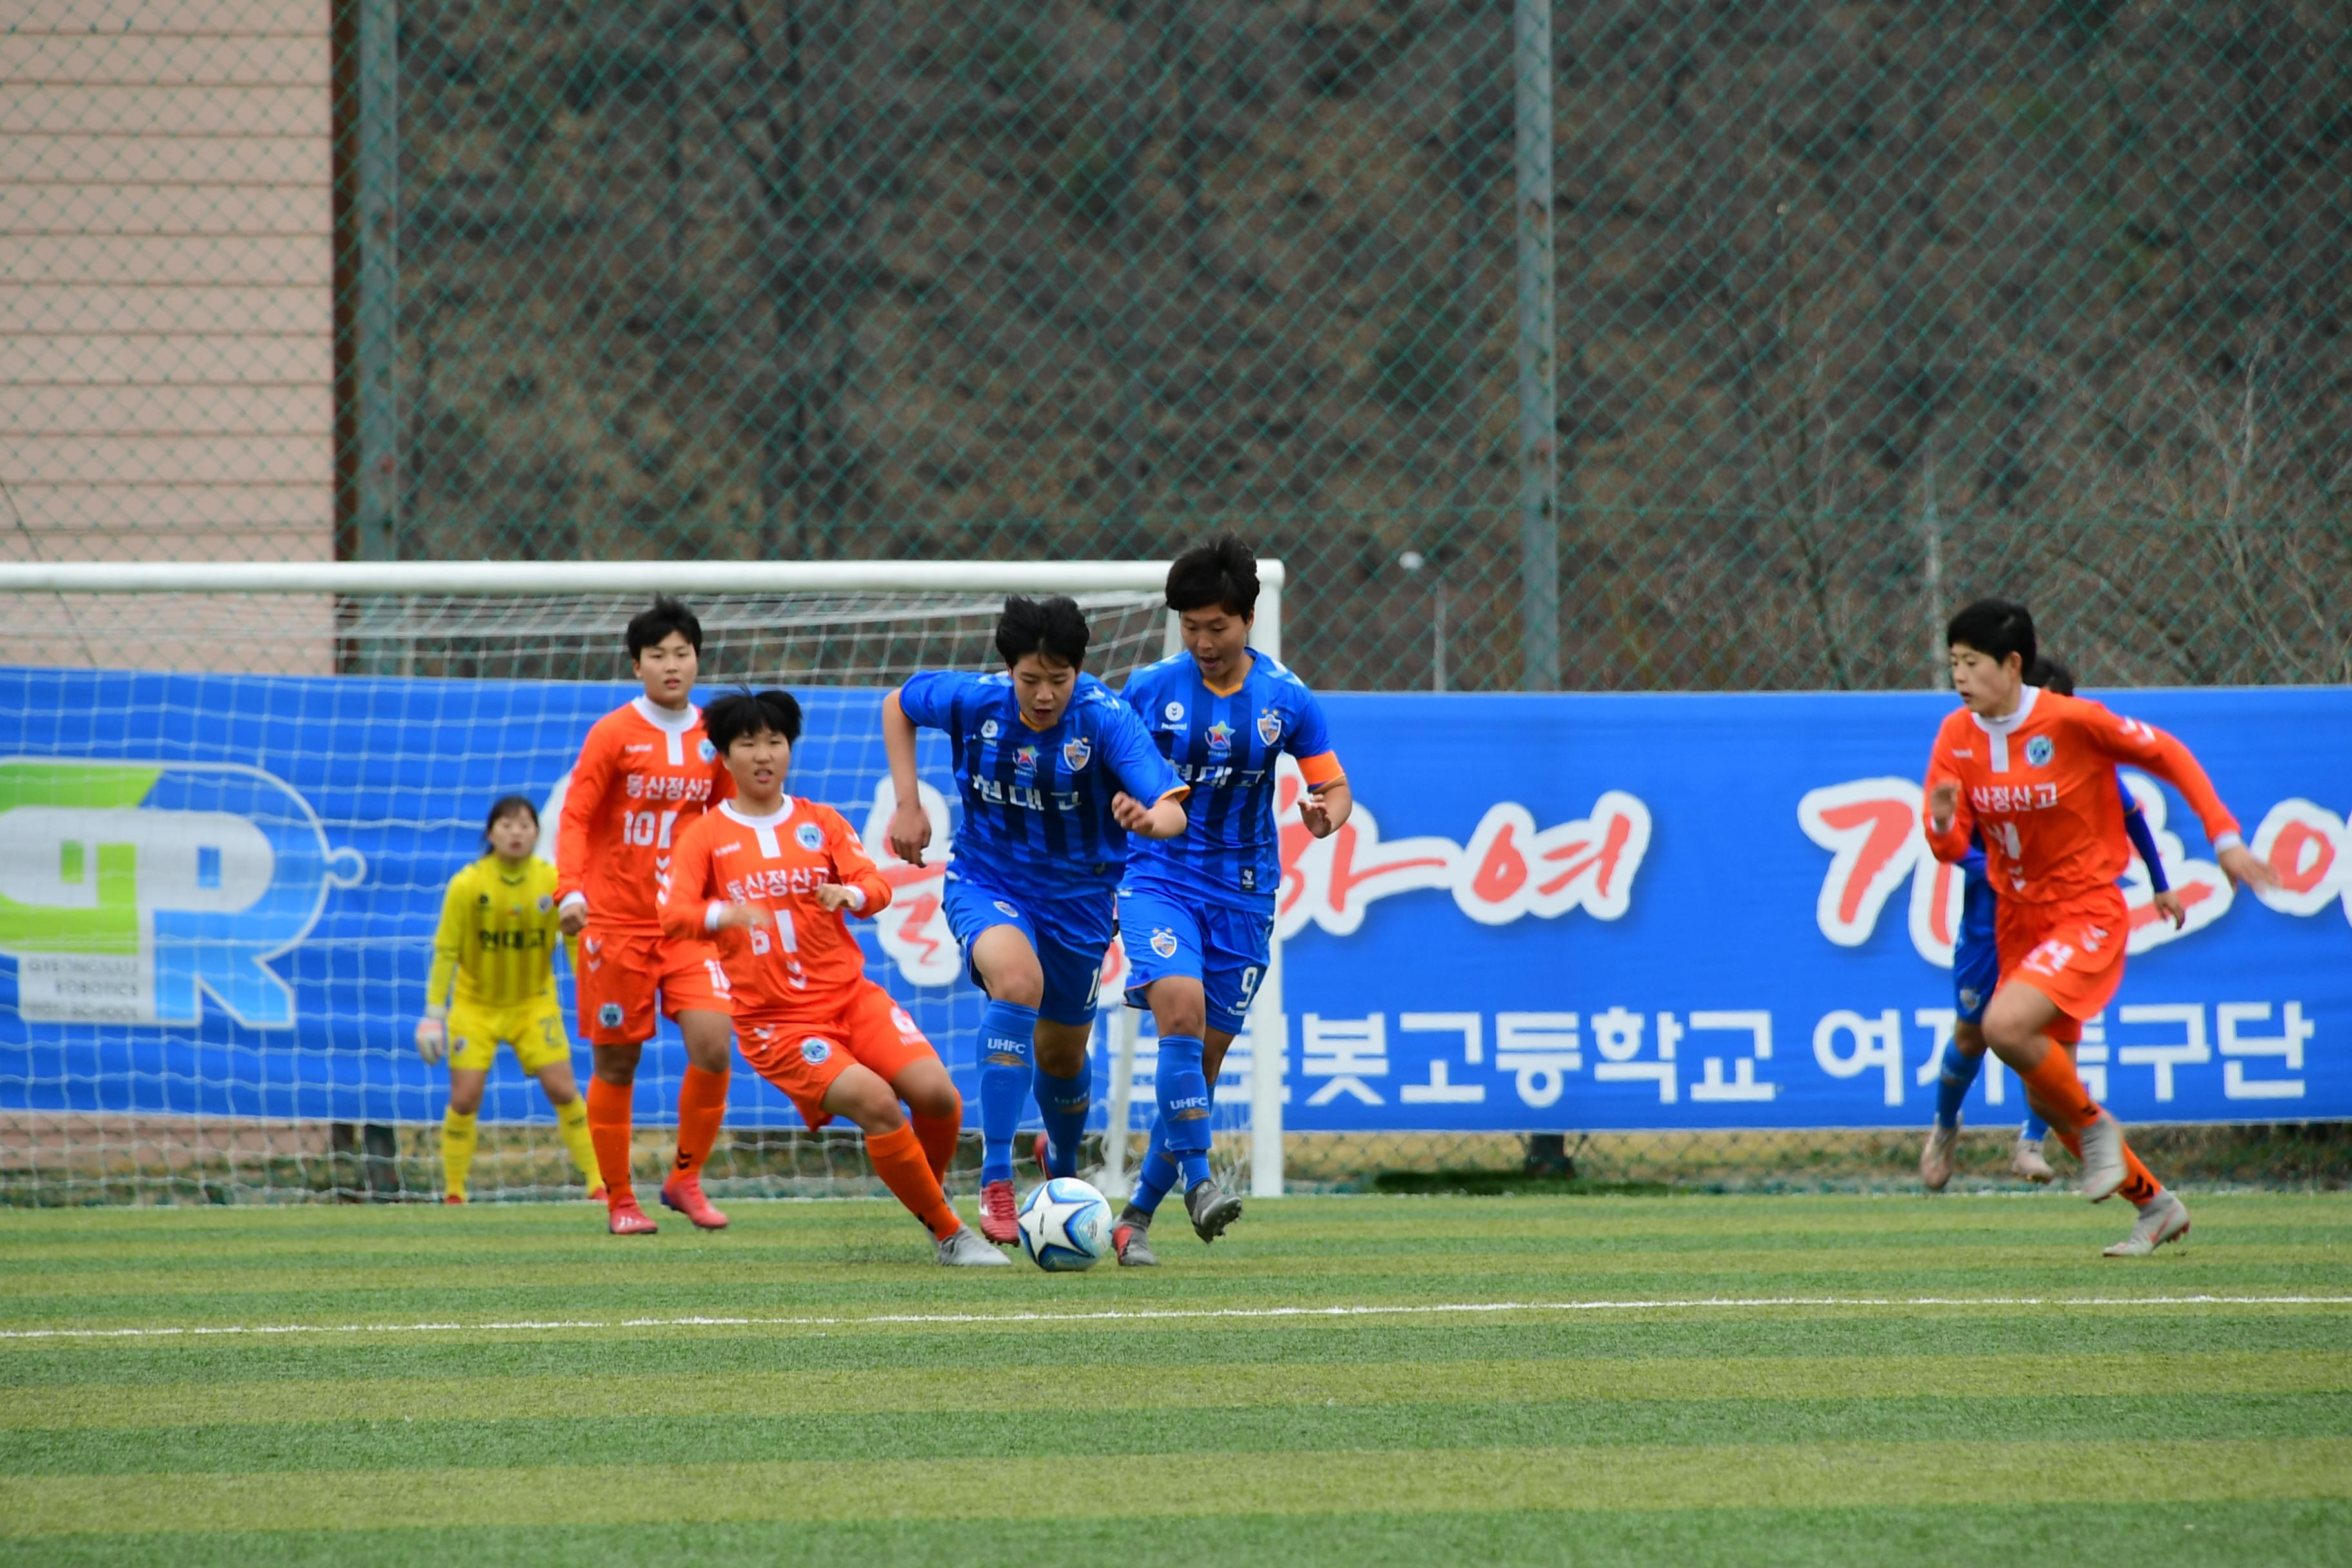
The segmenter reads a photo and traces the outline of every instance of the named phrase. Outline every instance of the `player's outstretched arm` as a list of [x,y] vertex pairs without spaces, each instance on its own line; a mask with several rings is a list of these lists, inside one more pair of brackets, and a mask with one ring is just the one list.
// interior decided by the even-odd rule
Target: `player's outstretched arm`
[[585,888],[595,850],[596,826],[601,821],[616,756],[615,749],[604,731],[592,729],[567,785],[559,826],[557,898],[565,936],[576,936],[585,926],[588,911]]
[[892,852],[909,865],[921,868],[930,837],[930,822],[920,802],[917,763],[918,724],[902,701],[903,688],[887,694],[882,708],[882,730],[896,806],[887,828],[887,842]]
[[2233,880],[2261,887],[2276,887],[2277,879],[2272,868],[2246,847],[2237,820],[2223,805],[2204,769],[2188,747],[2175,737],[2137,720],[2120,717],[2095,701],[2077,700],[2076,710],[2083,716],[2078,726],[2095,749],[2111,760],[2137,766],[2173,785],[2197,814],[2215,851],[2215,861]]

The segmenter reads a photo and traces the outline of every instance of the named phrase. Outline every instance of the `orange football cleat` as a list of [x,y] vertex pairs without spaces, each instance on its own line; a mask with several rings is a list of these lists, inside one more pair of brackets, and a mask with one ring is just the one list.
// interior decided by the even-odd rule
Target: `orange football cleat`
[[660,1201],[664,1205],[682,1214],[699,1228],[709,1230],[724,1229],[729,1224],[728,1216],[710,1204],[703,1193],[698,1176],[675,1177],[664,1184],[660,1193]]
[[658,1233],[656,1222],[646,1215],[632,1196],[613,1205],[608,1212],[608,1228],[610,1233],[616,1236],[653,1235]]

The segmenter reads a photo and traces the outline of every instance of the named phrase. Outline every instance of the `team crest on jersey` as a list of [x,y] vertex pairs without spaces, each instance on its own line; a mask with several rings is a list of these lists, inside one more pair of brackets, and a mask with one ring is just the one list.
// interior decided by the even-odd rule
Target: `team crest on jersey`
[[1016,772],[1034,772],[1037,762],[1037,748],[1034,743],[1017,748],[1014,756]]
[[828,1041],[816,1037],[807,1037],[801,1043],[800,1052],[805,1063],[812,1066],[820,1066],[829,1059],[833,1047]]
[[2051,738],[2046,735],[2036,735],[2028,740],[2025,750],[2028,765],[2038,768],[2049,765],[2054,752]]
[[1209,727],[1206,732],[1210,752],[1214,752],[1230,751],[1234,731],[1231,724],[1221,720]]
[[1179,945],[1178,940],[1172,931],[1161,926],[1153,930],[1150,944],[1153,952],[1163,958],[1172,958],[1178,951]]
[[1018,919],[1021,913],[1013,904],[1002,900],[992,900],[993,906],[996,910],[1009,918]]
[[717,749],[712,742],[706,738],[698,743],[698,755],[704,763],[713,763],[718,757]]
[[484,909],[490,908],[493,902],[491,895],[487,892],[478,894],[478,906]]
[[624,1021],[625,1014],[622,1005],[615,1002],[608,1002],[602,1005],[597,1015],[600,1026],[609,1029],[620,1027]]
[[1084,737],[1076,737],[1066,742],[1061,751],[1066,765],[1073,771],[1083,770],[1091,759],[1091,746]]
[[824,837],[822,829],[816,823],[803,823],[795,829],[794,837],[797,844],[805,851],[815,852],[823,847]]
[[982,739],[994,740],[1000,733],[1000,724],[995,719],[988,719],[981,725],[979,732]]
[[1183,702],[1171,700],[1163,708],[1163,717],[1167,722],[1175,723],[1182,721],[1185,712]]
[[542,913],[551,912],[554,906],[554,900],[552,895],[543,893],[538,897],[536,902],[538,910]]
[[1261,713],[1256,721],[1256,730],[1263,742],[1270,746],[1278,742],[1282,733],[1282,720],[1280,714],[1270,710]]

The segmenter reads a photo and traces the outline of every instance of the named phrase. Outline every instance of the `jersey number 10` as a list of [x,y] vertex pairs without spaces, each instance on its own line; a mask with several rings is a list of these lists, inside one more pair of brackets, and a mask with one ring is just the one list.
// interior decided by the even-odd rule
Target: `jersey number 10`
[[623,837],[625,842],[640,847],[670,847],[677,811],[623,813]]

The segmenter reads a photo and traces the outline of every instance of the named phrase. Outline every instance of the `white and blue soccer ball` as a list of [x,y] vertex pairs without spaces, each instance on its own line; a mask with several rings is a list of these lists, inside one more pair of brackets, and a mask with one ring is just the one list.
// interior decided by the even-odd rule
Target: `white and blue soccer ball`
[[1055,1177],[1033,1189],[1020,1207],[1018,1221],[1023,1250],[1038,1268],[1049,1271],[1082,1271],[1092,1268],[1109,1250],[1113,1212],[1104,1195],[1091,1184],[1075,1178]]

